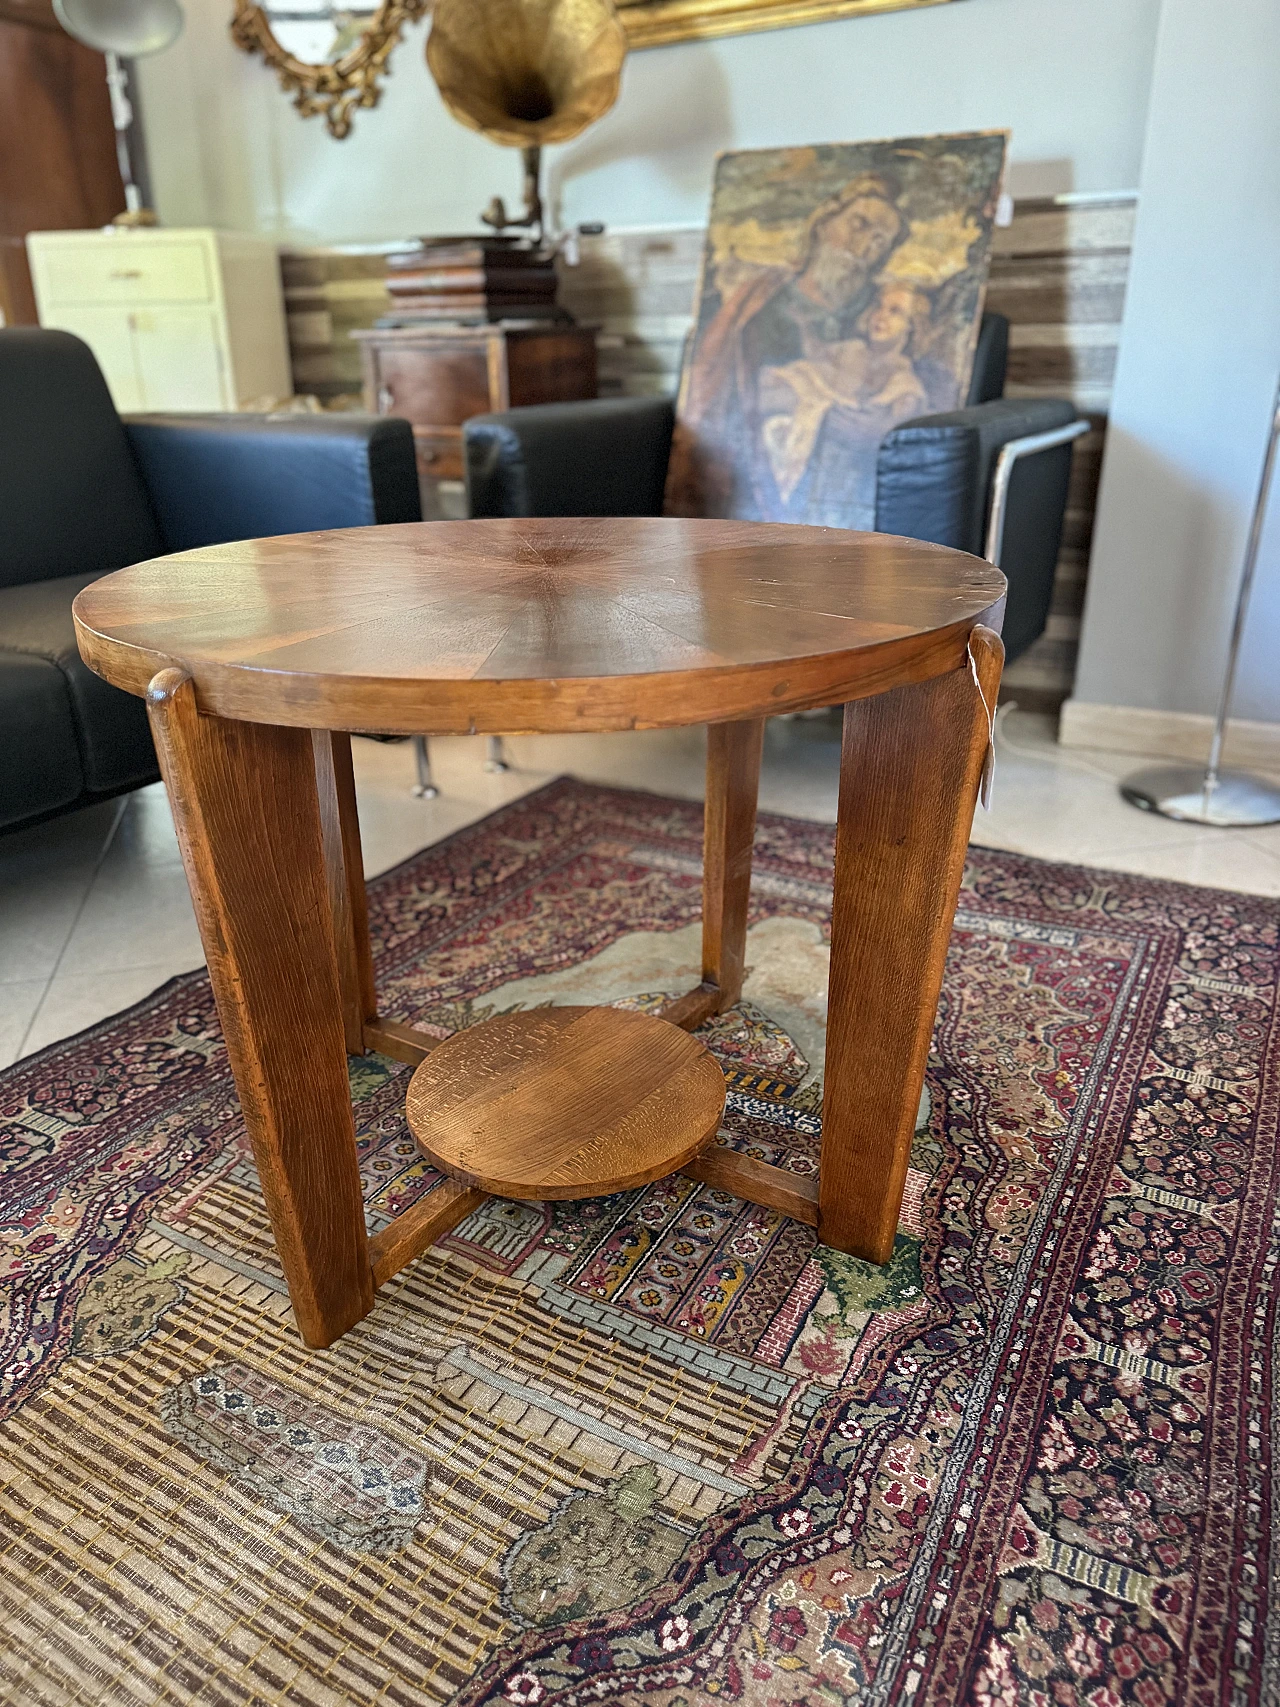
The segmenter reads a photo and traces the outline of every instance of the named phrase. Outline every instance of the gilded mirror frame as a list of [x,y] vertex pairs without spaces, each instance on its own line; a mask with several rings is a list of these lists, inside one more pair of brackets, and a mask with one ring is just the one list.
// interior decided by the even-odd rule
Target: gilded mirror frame
[[384,0],[366,26],[357,45],[335,62],[318,65],[301,61],[280,46],[264,8],[252,0],[235,0],[235,12],[230,28],[233,41],[248,54],[259,53],[276,74],[282,87],[294,96],[294,107],[304,116],[323,116],[330,134],[338,140],[348,136],[355,108],[376,106],[381,92],[379,84],[391,52],[399,40],[404,25],[425,15],[431,0]]
[[945,3],[949,0],[614,0],[631,48],[644,48],[685,41],[754,32],[864,14]]

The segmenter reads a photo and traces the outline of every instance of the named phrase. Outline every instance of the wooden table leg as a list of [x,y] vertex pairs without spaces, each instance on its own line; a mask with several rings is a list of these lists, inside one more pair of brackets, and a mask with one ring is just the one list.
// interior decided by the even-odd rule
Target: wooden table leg
[[381,1017],[378,1012],[356,796],[349,734],[316,729],[312,733],[330,911],[342,996],[344,1029],[348,1054],[358,1055],[374,1050],[411,1066],[417,1066],[440,1040],[413,1027]]
[[308,1346],[326,1347],[370,1311],[374,1294],[350,1100],[341,991],[333,931],[312,737],[308,731],[232,721],[198,713],[191,678],[175,667],[159,672],[148,689],[148,707],[231,1064],[298,1326]]
[[993,632],[977,626],[970,643],[983,695],[968,668],[847,705],[845,710],[837,835],[818,1218],[819,1239],[836,1249],[883,1264],[892,1253],[915,1123],[988,733],[987,704],[995,708],[1004,648]]
[[724,1012],[739,999],[744,973],[748,905],[764,724],[763,719],[709,725],[704,826],[702,981],[699,987],[665,1006],[661,1016],[690,1031],[712,1014]]
[[315,729],[312,734],[321,821],[323,850],[341,991],[347,1052],[356,1055],[366,1053],[365,1027],[377,1017],[377,1007],[350,739],[348,734]]
[[703,948],[703,983],[712,985],[720,992],[716,1012],[724,1012],[740,998],[744,973],[748,907],[764,725],[763,719],[709,726],[704,839]]
[[[314,729],[312,737],[330,915],[341,992],[344,1033],[348,1053],[359,1055],[373,1049],[415,1067],[439,1044],[439,1039],[410,1026],[382,1018],[378,1012],[350,734]],[[487,1193],[447,1178],[368,1239],[368,1254],[374,1288],[380,1287],[487,1200]]]

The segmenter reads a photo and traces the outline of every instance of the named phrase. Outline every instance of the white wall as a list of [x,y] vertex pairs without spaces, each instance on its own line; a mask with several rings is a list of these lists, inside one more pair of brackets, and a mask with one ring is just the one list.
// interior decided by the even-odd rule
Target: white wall
[[[1242,555],[1280,363],[1280,4],[1275,0],[1233,0],[1223,7],[1196,0],[1164,0],[1155,59],[1140,200],[1099,505],[1075,694],[1076,701],[1204,714],[1214,711]],[[1280,520],[1276,514],[1266,533],[1235,707],[1242,718],[1280,722]]]
[[[700,222],[705,216],[713,157],[721,149],[996,127],[1013,129],[1011,190],[1018,195],[1131,188],[1137,182],[1159,0],[959,0],[951,4],[636,53],[628,60],[619,106],[595,129],[549,156],[550,181],[566,223],[599,218],[612,225]],[[379,108],[357,113],[351,138],[335,144],[318,120],[299,117],[262,63],[233,47],[227,29],[232,0],[186,0],[187,31],[175,48],[139,66],[139,85],[158,209],[167,223],[212,223],[309,240],[373,239],[477,228],[477,212],[495,191],[519,199],[515,157],[458,126],[446,113],[424,67],[425,24],[413,27],[395,51]]]

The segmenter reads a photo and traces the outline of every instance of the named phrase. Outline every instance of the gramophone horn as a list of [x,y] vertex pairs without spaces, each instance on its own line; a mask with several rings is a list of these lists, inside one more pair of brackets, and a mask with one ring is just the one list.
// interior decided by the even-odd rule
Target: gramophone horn
[[94,50],[127,58],[144,57],[168,47],[183,30],[184,16],[178,0],[53,0],[53,8],[60,24],[70,35]]
[[447,106],[457,119],[498,143],[527,148],[571,139],[610,109],[616,101],[627,41],[610,0],[436,0],[426,61]]

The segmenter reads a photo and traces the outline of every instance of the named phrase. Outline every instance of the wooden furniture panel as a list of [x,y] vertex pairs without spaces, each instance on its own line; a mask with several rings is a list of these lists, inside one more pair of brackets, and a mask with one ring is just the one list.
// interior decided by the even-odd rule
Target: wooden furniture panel
[[398,1216],[368,1241],[373,1285],[379,1288],[409,1262],[454,1228],[474,1210],[488,1200],[486,1192],[445,1178],[426,1196]]
[[836,847],[818,1228],[821,1241],[878,1263],[890,1260],[974,805],[999,684],[1004,649],[997,635],[979,625],[968,642],[980,692],[970,666],[845,707]]
[[818,1226],[818,1176],[797,1174],[724,1147],[711,1147],[680,1170],[685,1176],[718,1190],[727,1190],[744,1199],[778,1211],[809,1226]]
[[[94,668],[118,685],[143,694],[154,672],[179,657],[194,677],[200,709],[231,718],[353,731],[514,734],[736,721],[857,698],[960,668],[974,621],[1000,621],[1005,578],[985,560],[908,540],[818,528],[667,518],[524,519],[404,524],[216,545],[119,570],[80,593],[74,605],[80,649]],[[220,640],[213,612],[236,613]]]
[[205,230],[116,229],[107,231],[33,232],[27,242],[41,323],[83,336],[98,357],[119,410],[230,410],[288,397],[292,388],[275,247],[269,239]]
[[499,322],[473,325],[432,324],[355,330],[352,334],[361,348],[364,406],[369,412],[402,416],[413,425],[420,473],[428,479],[462,479],[464,472],[462,425],[470,417],[516,405],[589,399],[596,395],[595,329],[542,323]]
[[231,1064],[299,1330],[308,1346],[325,1347],[369,1311],[373,1292],[348,1080],[336,953],[328,924],[329,897],[312,741],[305,732],[210,718],[197,712],[192,680],[179,669],[160,671],[148,692],[148,708]]
[[2,325],[34,325],[39,323],[24,242],[20,237],[0,234],[0,313],[3,317]]
[[744,973],[748,905],[759,776],[764,734],[763,719],[730,724],[713,724],[708,730],[708,745],[704,845],[703,939],[703,982],[717,988],[719,1013],[733,1006],[740,997]]
[[447,428],[425,429],[414,426],[413,430],[418,466],[421,474],[434,479],[461,480],[464,475],[462,428]]
[[377,1017],[376,993],[368,926],[366,896],[350,736],[325,730],[312,731],[324,862],[342,1004],[347,1053],[360,1054],[365,1050],[364,1028]]
[[532,1202],[611,1194],[636,1187],[679,1170],[715,1137],[724,1108],[726,1086],[720,1069],[704,1045],[661,1018],[607,1007],[562,1006],[506,1015],[454,1035],[433,1051],[415,1071],[408,1093],[406,1114],[411,1132],[432,1163],[458,1182],[495,1194]]
[[490,406],[490,381],[484,345],[470,347],[383,345],[369,344],[373,365],[370,379],[373,395],[369,406],[374,413],[403,416],[416,425],[431,427],[464,420],[470,415],[485,412]]
[[216,296],[207,245],[189,240],[149,241],[142,245],[131,242],[131,232],[123,231],[111,241],[103,243],[101,233],[86,241],[67,240],[51,246],[43,259],[42,286],[50,301],[63,305],[87,303],[133,305],[166,302],[209,302]]
[[69,37],[57,23],[50,0],[4,0],[0,7],[0,233],[23,238],[32,229],[99,226],[110,221],[124,208],[124,195],[116,158],[104,58]]
[[597,395],[597,362],[594,330],[571,328],[509,337],[506,341],[509,401],[511,406],[552,402],[564,402],[594,399]]

